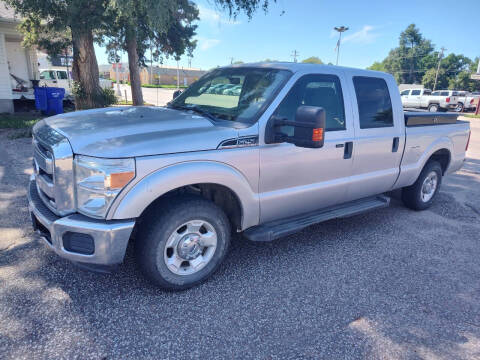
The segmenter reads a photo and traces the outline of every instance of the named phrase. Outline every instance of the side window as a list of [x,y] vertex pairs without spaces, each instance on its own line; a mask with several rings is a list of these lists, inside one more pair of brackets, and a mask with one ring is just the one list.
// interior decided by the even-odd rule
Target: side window
[[67,80],[67,75],[66,71],[57,71],[57,78],[60,80]]
[[[276,110],[274,116],[294,121],[298,107],[304,105],[320,107],[324,108],[326,115],[326,131],[337,131],[346,129],[344,105],[342,91],[339,78],[334,75],[312,75],[304,76],[298,80]],[[285,126],[280,129],[285,135],[293,136],[293,127],[289,126]]]
[[412,90],[412,94],[410,95],[420,95],[421,91],[422,90]]
[[45,80],[55,80],[54,72],[52,71],[47,71],[47,70],[40,73],[40,79]]
[[384,79],[369,77],[354,77],[353,81],[356,94],[359,113],[360,127],[362,129],[388,127],[393,127],[393,113],[391,101],[387,85]]
[[401,96],[405,96],[409,94],[410,90],[405,90],[401,92]]

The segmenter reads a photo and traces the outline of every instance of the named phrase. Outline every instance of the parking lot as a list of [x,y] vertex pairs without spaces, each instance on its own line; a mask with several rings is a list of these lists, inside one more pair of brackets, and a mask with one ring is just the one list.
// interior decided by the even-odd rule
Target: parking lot
[[0,130],[0,321],[0,359],[58,359],[219,358],[404,359],[479,359],[480,353],[480,119],[471,119],[472,135],[465,165],[461,171],[444,179],[442,190],[431,209],[423,212],[410,211],[396,201],[388,208],[345,219],[331,221],[311,227],[298,234],[269,243],[252,243],[236,235],[227,259],[212,279],[203,285],[181,293],[168,293],[154,287],[143,278],[134,263],[131,248],[124,264],[113,275],[87,272],[56,256],[32,236],[25,189],[31,169],[31,139],[11,139],[11,131]]

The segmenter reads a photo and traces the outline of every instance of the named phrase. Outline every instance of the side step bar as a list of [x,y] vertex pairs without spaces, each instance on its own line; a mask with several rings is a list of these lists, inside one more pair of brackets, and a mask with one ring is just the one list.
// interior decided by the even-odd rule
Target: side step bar
[[288,218],[273,221],[250,228],[243,233],[245,237],[252,241],[270,241],[298,232],[311,225],[337,218],[343,218],[355,215],[375,209],[387,207],[390,202],[390,198],[383,195],[370,197],[357,200],[327,208]]

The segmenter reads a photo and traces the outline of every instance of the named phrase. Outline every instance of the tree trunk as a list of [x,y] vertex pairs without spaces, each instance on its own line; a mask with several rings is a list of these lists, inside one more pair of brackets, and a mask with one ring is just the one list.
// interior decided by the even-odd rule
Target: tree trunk
[[82,30],[71,28],[73,48],[73,59],[72,70],[73,80],[78,83],[79,88],[74,92],[76,110],[103,107],[104,103],[101,89],[99,83],[99,70],[97,60],[95,54],[93,42],[93,35],[91,30]]
[[143,96],[141,86],[140,74],[139,67],[139,60],[137,50],[137,43],[135,31],[133,28],[128,28],[126,32],[127,51],[128,55],[130,77],[132,98],[133,105],[143,105]]

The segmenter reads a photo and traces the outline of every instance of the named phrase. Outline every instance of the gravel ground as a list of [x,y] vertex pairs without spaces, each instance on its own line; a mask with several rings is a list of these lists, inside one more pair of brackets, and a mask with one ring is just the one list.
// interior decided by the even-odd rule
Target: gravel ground
[[56,359],[221,358],[402,359],[480,359],[480,121],[472,120],[473,131],[468,160],[463,170],[447,178],[434,206],[428,211],[412,212],[394,200],[391,207],[346,219],[331,221],[311,227],[300,233],[271,243],[253,243],[237,237],[224,264],[211,280],[199,287],[180,293],[166,293],[145,281],[134,264],[131,249],[119,271],[113,274],[97,274],[84,271],[56,256],[32,236],[25,197],[25,189],[30,171],[31,153],[30,139],[10,140],[5,130],[0,135],[0,359]]

